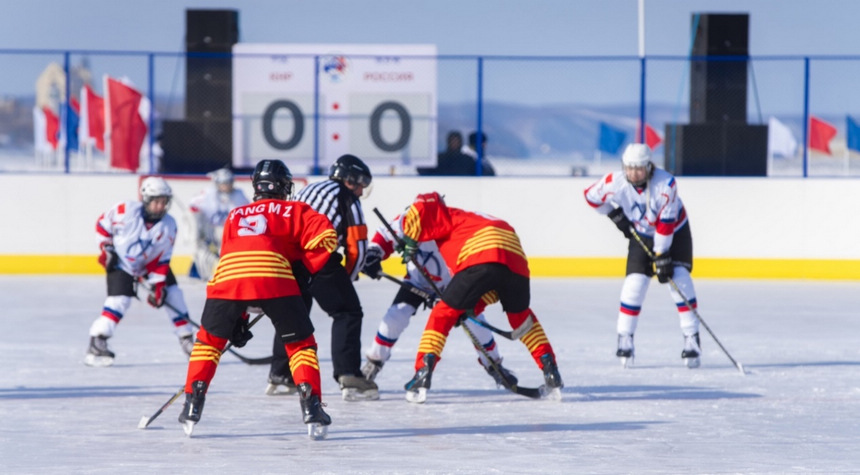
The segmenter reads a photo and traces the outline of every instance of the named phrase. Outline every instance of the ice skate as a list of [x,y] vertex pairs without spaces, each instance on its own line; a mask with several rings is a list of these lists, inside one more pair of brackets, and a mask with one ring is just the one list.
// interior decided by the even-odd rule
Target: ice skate
[[385,362],[375,360],[368,358],[367,362],[362,366],[361,371],[367,381],[374,381],[377,375],[381,370]]
[[426,395],[431,385],[432,375],[437,356],[433,354],[429,353],[424,355],[423,360],[424,366],[418,370],[412,379],[405,384],[406,394],[407,401],[420,404],[426,402]]
[[633,366],[635,350],[634,352],[633,334],[618,334],[618,348],[616,354],[624,368],[629,368]]
[[189,356],[190,356],[193,349],[194,343],[194,339],[193,335],[187,335],[179,337],[179,342],[183,351]]
[[548,353],[541,356],[540,361],[544,376],[545,382],[544,390],[545,394],[544,397],[548,399],[559,401],[562,399],[562,395],[561,390],[564,386],[564,384],[553,356]]
[[339,375],[338,380],[342,393],[342,397],[344,401],[379,400],[378,386],[371,380],[367,380],[364,376],[346,375]]
[[[479,362],[496,383],[497,387],[504,388],[512,391],[512,387],[518,383],[518,379],[515,375],[502,365],[502,360],[494,361],[496,365],[490,364],[484,366],[479,357]],[[499,368],[500,372],[496,370],[497,366]]]
[[682,351],[681,356],[685,364],[689,368],[698,368],[700,365],[700,356],[701,352],[700,345],[699,332],[692,335],[684,335],[684,348]]
[[111,366],[114,362],[115,354],[107,348],[107,337],[100,335],[98,336],[91,337],[87,354],[85,358],[85,364],[89,366],[102,367]]
[[186,393],[186,400],[179,416],[178,420],[183,426],[183,430],[187,436],[191,437],[195,424],[200,420],[205,401],[205,395],[207,386],[204,381],[194,381],[192,384],[192,393]]
[[296,385],[293,380],[291,375],[281,376],[270,374],[268,378],[268,384],[265,391],[265,395],[290,395],[295,394],[298,390]]
[[324,439],[327,435],[328,425],[331,425],[331,417],[323,410],[324,404],[321,403],[319,396],[312,394],[312,386],[308,383],[302,383],[298,386],[298,390],[300,397],[300,403],[303,415],[303,422],[307,425],[308,435],[312,440],[319,440]]

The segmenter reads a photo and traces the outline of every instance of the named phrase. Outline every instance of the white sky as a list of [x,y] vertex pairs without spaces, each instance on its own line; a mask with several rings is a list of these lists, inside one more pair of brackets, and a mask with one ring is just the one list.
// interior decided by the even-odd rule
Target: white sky
[[[0,48],[143,50],[173,52],[184,49],[185,8],[231,8],[240,10],[240,35],[243,42],[356,43],[437,43],[440,55],[638,55],[637,0],[467,0],[369,0],[258,0],[236,1],[208,0],[155,0],[144,2],[105,0],[30,0],[19,2],[4,2],[0,23]],[[860,2],[843,0],[646,0],[646,53],[650,55],[686,55],[692,12],[729,13],[749,12],[751,16],[751,55],[781,55],[860,54],[855,25],[860,14]]]

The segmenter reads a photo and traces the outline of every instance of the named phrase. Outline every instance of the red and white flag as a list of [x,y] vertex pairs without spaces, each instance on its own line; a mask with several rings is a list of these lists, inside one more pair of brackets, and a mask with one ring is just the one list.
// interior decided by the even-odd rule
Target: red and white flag
[[89,86],[85,85],[81,91],[79,138],[81,144],[94,144],[97,149],[101,151],[105,151],[105,146],[104,137],[105,133],[104,102],[103,98],[97,95]]
[[118,80],[105,76],[104,118],[107,141],[107,153],[111,167],[132,171],[139,169],[141,152],[147,136],[147,124],[149,116],[149,101],[138,91],[129,85]]
[[37,107],[33,108],[34,120],[34,142],[36,150],[42,152],[48,152],[56,150],[59,144],[59,138],[60,124],[59,117],[48,106]]
[[827,122],[810,115],[809,140],[809,144],[808,145],[810,149],[819,151],[828,155],[831,155],[831,151],[829,147],[829,142],[837,135],[837,128]]

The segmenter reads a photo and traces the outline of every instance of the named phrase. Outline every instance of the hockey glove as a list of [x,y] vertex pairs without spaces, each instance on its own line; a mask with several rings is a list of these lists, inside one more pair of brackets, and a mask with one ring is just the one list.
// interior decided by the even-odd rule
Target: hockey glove
[[379,280],[381,277],[382,268],[381,263],[384,253],[381,247],[374,245],[372,245],[368,248],[362,272],[373,279]]
[[244,347],[249,340],[253,337],[253,335],[248,326],[249,323],[246,314],[236,322],[229,340],[233,346],[239,348]]
[[165,282],[161,282],[154,285],[152,291],[147,298],[147,302],[152,306],[156,308],[160,308],[164,305],[167,293],[165,286]]
[[412,261],[413,257],[417,254],[418,250],[418,242],[408,236],[404,236],[400,244],[399,242],[396,248],[395,248],[397,252],[401,253],[402,257],[402,262],[406,264]]
[[119,258],[117,254],[113,245],[109,243],[105,243],[100,246],[101,250],[101,253],[97,261],[105,268],[106,272],[110,272],[116,269],[119,263]]
[[656,274],[659,282],[663,284],[667,283],[673,276],[673,270],[674,268],[671,255],[665,253],[655,257],[654,263],[656,270]]
[[629,239],[632,237],[631,230],[632,224],[626,216],[625,216],[622,207],[616,208],[607,215],[621,232],[624,234],[625,238]]

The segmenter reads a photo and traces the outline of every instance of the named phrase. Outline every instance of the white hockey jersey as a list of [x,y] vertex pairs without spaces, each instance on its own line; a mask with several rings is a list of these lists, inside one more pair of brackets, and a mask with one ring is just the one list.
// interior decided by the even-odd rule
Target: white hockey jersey
[[215,186],[211,186],[189,202],[190,211],[197,217],[198,239],[202,240],[209,244],[215,244],[220,249],[221,231],[228,215],[232,209],[249,204],[249,201],[241,190],[235,189],[229,194],[219,192]]
[[638,188],[629,183],[623,171],[609,173],[584,191],[586,201],[601,214],[606,215],[617,207],[621,207],[625,215],[631,222],[639,234],[654,238],[654,253],[660,254],[668,250],[671,246],[675,231],[687,223],[687,215],[678,193],[675,177],[663,169],[655,168],[652,176],[644,189]]
[[112,243],[119,258],[119,268],[135,277],[148,276],[148,280],[151,285],[165,281],[177,233],[176,221],[168,213],[149,228],[144,220],[143,205],[140,201],[126,201],[118,204],[100,216],[96,223],[97,241],[100,245],[104,243]]

